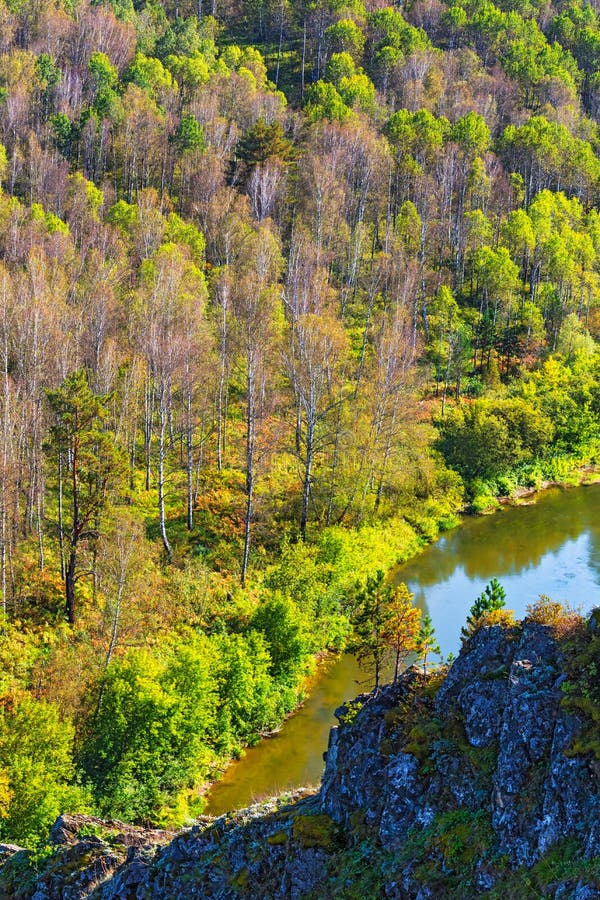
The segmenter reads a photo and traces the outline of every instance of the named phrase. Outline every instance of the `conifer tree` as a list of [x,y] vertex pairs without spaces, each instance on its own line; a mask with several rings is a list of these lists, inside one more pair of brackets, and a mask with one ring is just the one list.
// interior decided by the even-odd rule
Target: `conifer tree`
[[121,469],[121,455],[114,442],[114,436],[105,426],[108,415],[107,396],[94,394],[90,388],[85,372],[80,369],[67,376],[57,390],[48,390],[47,394],[55,419],[51,432],[51,452],[57,465],[59,506],[59,539],[65,555],[64,581],[65,585],[66,618],[71,625],[75,623],[75,589],[78,576],[78,563],[82,545],[98,539],[100,517],[107,500],[109,489],[115,483]]
[[440,648],[435,635],[435,630],[433,627],[431,618],[428,614],[424,614],[416,643],[416,650],[417,660],[422,663],[423,669],[423,674],[427,675],[427,662],[430,654],[440,654]]
[[486,586],[484,590],[475,601],[471,607],[467,620],[466,625],[461,632],[463,639],[468,638],[476,630],[479,619],[488,613],[501,609],[505,607],[506,592],[495,576]]

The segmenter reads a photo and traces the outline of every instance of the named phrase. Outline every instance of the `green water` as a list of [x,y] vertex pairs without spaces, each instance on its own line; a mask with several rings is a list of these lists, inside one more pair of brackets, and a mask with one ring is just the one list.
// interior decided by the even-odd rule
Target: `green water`
[[[548,490],[535,504],[516,508],[507,506],[491,516],[469,518],[396,572],[396,579],[406,581],[420,606],[431,614],[443,655],[459,650],[461,628],[473,601],[493,575],[499,578],[507,593],[507,605],[520,617],[541,592],[586,610],[600,603],[600,484],[566,491]],[[368,688],[354,658],[347,655],[326,665],[303,708],[286,722],[280,733],[246,752],[242,759],[232,764],[211,793],[206,812],[216,815],[293,787],[319,782],[330,727],[336,723],[332,712],[345,700]]]

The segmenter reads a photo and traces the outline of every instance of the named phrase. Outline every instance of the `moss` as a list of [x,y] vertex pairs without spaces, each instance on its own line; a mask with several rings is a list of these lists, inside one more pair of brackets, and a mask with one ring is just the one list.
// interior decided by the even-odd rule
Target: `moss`
[[384,721],[387,728],[391,729],[396,727],[400,725],[403,719],[403,712],[399,707],[394,707],[394,708],[387,710],[384,715]]
[[288,833],[284,830],[279,830],[267,836],[267,840],[268,844],[275,846],[285,844],[289,839]]
[[581,733],[566,752],[567,755],[590,754],[600,760],[600,632],[582,624],[574,630],[561,642],[566,657],[565,668],[567,679],[562,685],[563,695],[562,707],[578,717],[582,723]]
[[393,744],[390,738],[387,737],[382,739],[379,748],[379,752],[384,756],[389,756],[393,754]]
[[488,814],[483,811],[474,812],[464,807],[438,815],[427,829],[411,829],[405,846],[397,856],[401,867],[411,863],[415,865],[414,875],[417,880],[426,885],[443,887],[445,897],[458,896],[465,898],[474,894],[473,873],[478,862],[490,854],[494,836]]
[[503,664],[491,671],[485,673],[481,676],[481,680],[484,681],[507,680],[509,676],[509,666]]
[[122,835],[118,829],[108,828],[97,823],[86,823],[77,831],[77,837],[81,840],[91,837],[100,839],[111,846],[119,846],[118,838]]
[[16,853],[4,862],[0,870],[0,897],[10,900],[24,900],[32,895],[34,891],[34,885],[39,873],[40,866],[36,864],[34,853],[27,850],[23,850]]
[[472,765],[485,777],[491,778],[497,766],[498,752],[498,745],[495,743],[485,748],[475,748],[470,745],[467,754]]
[[442,733],[442,723],[439,719],[435,718],[428,721],[424,721],[416,724],[411,728],[407,735],[408,739],[403,748],[403,752],[409,753],[416,757],[421,765],[430,759],[432,751],[433,742],[441,737]]
[[431,700],[435,699],[438,691],[445,679],[448,671],[448,667],[443,666],[438,669],[436,669],[427,676],[427,680],[423,692],[425,697]]
[[597,888],[600,883],[600,861],[597,857],[590,860],[585,860],[583,847],[575,839],[568,839],[555,845],[530,869],[520,868],[514,871],[507,872],[485,896],[489,900],[521,900],[521,898],[537,898],[554,895],[557,884],[565,884],[567,892],[564,896],[572,896],[568,885],[572,883],[573,893],[578,882],[592,885]]
[[330,851],[339,846],[339,829],[335,822],[326,814],[318,814],[316,815],[303,815],[295,817],[293,825],[293,838],[304,848],[313,848],[318,847]]
[[440,669],[428,676],[418,675],[416,681],[411,687],[407,695],[403,696],[398,705],[386,711],[384,715],[385,731],[380,748],[384,755],[400,752],[413,753],[421,763],[428,757],[433,742],[438,735],[441,725],[438,719],[433,718],[433,700],[446,675],[446,669]]
[[385,885],[389,878],[390,864],[392,857],[366,839],[333,856],[329,864],[329,877],[327,883],[320,884],[305,900],[327,900],[335,898],[344,898],[344,900],[372,900],[385,896]]
[[364,839],[368,836],[369,830],[367,824],[366,816],[364,811],[360,809],[356,809],[349,817],[353,836],[360,839]]
[[244,867],[239,870],[229,882],[231,887],[238,891],[245,893],[248,888],[250,873],[247,867]]

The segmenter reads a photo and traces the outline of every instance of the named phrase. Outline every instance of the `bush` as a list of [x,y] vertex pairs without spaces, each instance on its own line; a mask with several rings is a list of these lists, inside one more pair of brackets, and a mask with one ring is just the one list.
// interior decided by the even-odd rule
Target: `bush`
[[270,671],[273,678],[285,684],[294,684],[307,669],[312,648],[309,636],[310,628],[294,602],[289,598],[282,596],[275,596],[262,603],[252,618],[251,626],[264,635],[271,659]]
[[91,782],[99,813],[138,822],[161,821],[166,806],[175,804],[184,818],[187,811],[182,800],[187,790],[204,777],[215,754],[210,747],[218,699],[213,673],[214,653],[207,638],[201,636],[176,649],[167,647],[161,654],[138,650],[112,663],[102,681],[100,702],[80,757],[83,770]]
[[274,728],[286,711],[281,692],[271,676],[271,657],[263,634],[253,631],[245,635],[218,635],[214,640],[218,661],[217,667],[220,699],[220,719],[227,719],[228,727],[223,729],[223,740],[232,742],[237,749],[239,742],[248,742],[256,733]]
[[33,698],[25,694],[0,698],[0,839],[34,846],[46,841],[49,828],[61,811],[86,812],[90,810],[90,797],[84,789],[74,783],[75,771],[72,759],[74,729],[70,720],[62,718],[56,704]]
[[479,514],[494,509],[498,507],[497,495],[498,491],[495,483],[489,483],[476,478],[472,485],[472,494],[471,507],[472,511]]
[[526,612],[527,617],[532,621],[552,628],[562,635],[568,632],[582,621],[582,617],[578,612],[567,605],[553,600],[545,594],[540,594],[539,598],[532,604],[528,605]]

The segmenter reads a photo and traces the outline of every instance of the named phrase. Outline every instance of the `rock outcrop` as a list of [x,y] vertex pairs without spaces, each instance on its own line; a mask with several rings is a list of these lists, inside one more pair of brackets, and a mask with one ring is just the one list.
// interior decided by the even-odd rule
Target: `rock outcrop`
[[208,897],[223,898],[376,897],[423,900],[436,897],[600,898],[600,761],[595,742],[600,719],[600,682],[595,693],[594,666],[600,671],[600,637],[593,617],[587,628],[558,638],[554,628],[529,620],[517,626],[482,628],[468,641],[449,671],[426,676],[414,668],[375,694],[361,696],[337,711],[339,725],[332,730],[321,789],[316,795],[304,792],[216,819],[205,818],[176,836],[83,817],[61,817],[51,832],[55,850],[34,869],[28,852],[7,846],[0,848],[0,896],[22,900],[161,900]]

